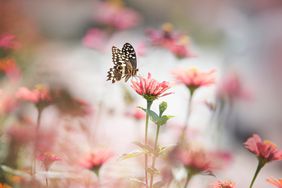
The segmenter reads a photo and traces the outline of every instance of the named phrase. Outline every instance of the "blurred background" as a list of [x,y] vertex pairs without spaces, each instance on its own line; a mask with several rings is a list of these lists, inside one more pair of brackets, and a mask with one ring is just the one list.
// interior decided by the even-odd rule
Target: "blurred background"
[[[64,159],[68,158],[77,159],[96,147],[108,148],[118,156],[135,148],[132,142],[142,138],[144,120],[136,120],[135,112],[137,106],[145,106],[145,101],[130,88],[130,82],[109,83],[106,79],[108,69],[113,66],[111,47],[115,46],[121,48],[126,41],[133,45],[137,53],[139,74],[146,77],[148,72],[159,81],[175,82],[171,72],[176,68],[196,67],[202,71],[216,68],[216,83],[208,87],[199,88],[193,99],[193,109],[189,123],[190,133],[194,141],[209,148],[219,147],[232,152],[233,160],[223,171],[216,173],[216,177],[195,177],[191,183],[191,187],[206,187],[216,179],[230,179],[236,182],[238,187],[247,187],[254,172],[257,162],[247,150],[243,148],[243,144],[250,135],[257,133],[282,147],[281,133],[282,129],[282,102],[281,98],[282,94],[282,0],[236,0],[185,0],[171,1],[167,0],[143,1],[133,0],[129,1],[115,0],[102,1],[94,0],[27,1],[13,0],[0,0],[0,35],[9,34],[15,35],[18,46],[9,54],[15,61],[20,71],[19,76],[15,78],[15,74],[1,81],[1,91],[10,95],[22,86],[30,88],[37,84],[45,84],[52,88],[59,88],[66,91],[67,95],[85,101],[91,109],[87,116],[76,115],[62,116],[55,107],[51,106],[44,110],[41,129],[50,131],[49,138],[56,134],[54,150]],[[175,144],[175,129],[183,124],[187,110],[186,104],[189,99],[189,94],[184,86],[175,85],[170,90],[175,93],[159,100],[168,102],[168,113],[175,116],[165,127],[160,138],[161,144]],[[187,36],[183,43],[186,50],[184,54],[152,44],[153,32],[167,32]],[[36,109],[31,106],[25,106],[17,110],[6,114],[7,118],[2,123],[2,148],[7,147],[6,131],[24,117],[29,117],[31,122],[36,122]],[[114,159],[105,167],[103,180],[109,178],[116,181],[131,174],[143,174],[135,171],[132,161],[121,162]],[[261,188],[270,187],[265,179],[270,176],[281,178],[282,165],[274,162],[263,169],[254,187]],[[221,86],[229,80],[234,84],[233,89],[244,94],[232,95],[226,102],[218,97]],[[55,169],[68,169],[63,162],[56,165]],[[8,164],[6,149],[2,156],[4,164]],[[207,107],[207,103],[216,106],[216,111]],[[67,154],[63,151],[63,146],[69,150]],[[214,139],[214,135],[220,138],[220,142]],[[84,127],[90,135],[85,136]],[[72,107],[66,106],[67,112]],[[6,54],[0,54],[5,59]]]

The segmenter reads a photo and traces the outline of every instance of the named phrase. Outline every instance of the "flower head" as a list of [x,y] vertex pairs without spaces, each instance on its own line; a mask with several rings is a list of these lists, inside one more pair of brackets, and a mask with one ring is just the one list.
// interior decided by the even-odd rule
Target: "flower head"
[[16,96],[19,100],[30,102],[35,104],[37,107],[42,108],[50,104],[51,100],[51,97],[49,91],[47,87],[43,85],[38,85],[32,90],[30,90],[24,87],[22,87],[17,91]]
[[236,187],[234,182],[233,182],[229,180],[227,181],[216,181],[216,182],[212,184],[211,188],[235,188]]
[[205,152],[201,150],[196,151],[192,151],[192,150],[190,151],[184,151],[180,152],[180,156],[179,157],[180,161],[184,166],[187,169],[194,173],[209,172],[211,172],[213,168],[212,165],[211,161],[208,157]]
[[100,151],[95,151],[91,153],[86,157],[85,157],[83,161],[80,162],[80,165],[85,168],[91,170],[93,170],[98,176],[101,166],[107,161],[108,161],[111,156],[112,156],[112,152],[111,152],[104,150],[98,150]]
[[273,185],[277,187],[278,188],[282,188],[282,178],[280,179],[275,179],[271,177],[267,179],[267,183],[268,182]]
[[206,72],[202,72],[195,68],[191,68],[187,69],[178,69],[172,72],[175,78],[177,83],[182,84],[183,84],[187,87],[192,91],[194,91],[198,88],[203,86],[207,86],[215,83],[215,71],[216,70],[212,69]]
[[45,170],[49,170],[50,166],[56,161],[60,161],[61,159],[61,158],[50,152],[44,152],[40,154],[37,158],[38,160],[42,162],[45,169]]
[[255,134],[247,140],[244,144],[245,148],[259,157],[259,159],[264,160],[262,161],[268,162],[278,160],[282,160],[282,150],[278,150],[277,146],[271,142],[267,140],[262,141],[262,140],[259,135]]
[[132,83],[131,87],[140,95],[144,97],[146,100],[151,101],[152,101],[160,97],[162,97],[171,94],[171,92],[169,93],[165,93],[170,87],[169,83],[165,81],[161,82],[159,82],[156,80],[152,78],[150,73],[149,72],[147,78],[142,77],[138,77],[136,81],[131,80],[133,81],[130,83]]
[[187,47],[189,43],[189,39],[187,35],[178,33],[173,30],[173,26],[169,23],[165,23],[164,25],[163,23],[161,30],[149,29],[146,32],[146,34],[149,38],[152,45],[161,47],[167,49],[173,53],[176,57],[181,58],[191,57],[195,56]]
[[7,49],[15,49],[19,48],[20,45],[19,42],[16,41],[16,36],[11,34],[5,34],[1,36],[0,37],[0,48]]
[[100,3],[98,8],[97,9],[96,14],[94,17],[95,20],[100,23],[111,27],[118,30],[122,30],[131,28],[135,26],[139,23],[140,19],[139,15],[135,10],[128,8],[125,7],[120,4],[106,2],[104,3]]

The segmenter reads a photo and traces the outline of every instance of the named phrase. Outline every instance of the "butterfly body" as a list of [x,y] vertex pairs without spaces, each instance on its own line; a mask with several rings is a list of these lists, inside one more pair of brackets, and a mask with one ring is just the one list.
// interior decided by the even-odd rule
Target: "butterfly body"
[[119,81],[124,78],[126,83],[126,81],[130,78],[136,75],[138,71],[137,66],[137,60],[135,51],[131,44],[127,43],[126,42],[123,46],[122,50],[114,46],[112,48],[112,60],[114,64],[114,67],[110,68],[111,69],[108,71],[107,80],[113,81],[111,82],[114,83],[117,81]]

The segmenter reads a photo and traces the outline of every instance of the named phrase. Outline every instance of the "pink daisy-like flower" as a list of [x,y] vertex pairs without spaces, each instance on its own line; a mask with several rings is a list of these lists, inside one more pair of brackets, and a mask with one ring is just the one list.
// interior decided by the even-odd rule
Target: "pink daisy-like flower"
[[87,169],[92,170],[98,175],[99,175],[99,171],[102,165],[109,160],[112,156],[113,155],[112,152],[105,150],[98,150],[100,151],[95,151],[91,153],[83,159],[80,163],[81,166]]
[[186,69],[178,69],[173,71],[173,74],[175,78],[177,83],[182,84],[183,84],[191,90],[192,92],[196,90],[197,88],[205,86],[208,86],[215,83],[215,69],[212,69],[206,72],[202,72],[195,68],[190,68]]
[[236,185],[233,181],[227,180],[229,181],[216,181],[216,182],[212,184],[211,188],[235,188],[236,186]]
[[182,151],[179,153],[179,157],[180,161],[184,166],[186,168],[193,172],[193,173],[210,172],[214,169],[213,168],[211,161],[204,151],[198,150],[200,151]]
[[40,107],[43,107],[49,105],[51,101],[51,97],[49,91],[47,87],[42,85],[38,85],[32,90],[27,89],[29,88],[23,87],[19,88],[19,89],[16,94],[17,99],[24,101],[30,102],[35,104],[36,105]]
[[152,78],[150,73],[149,72],[147,78],[142,77],[138,77],[136,81],[131,80],[132,85],[131,86],[139,95],[143,96],[146,100],[151,101],[152,101],[160,97],[162,97],[171,94],[171,92],[169,93],[165,93],[170,87],[169,83],[165,81],[161,82],[159,82],[156,80]]
[[282,188],[282,178],[280,179],[275,179],[271,177],[267,179],[267,183],[268,182],[278,188]]
[[60,161],[61,159],[61,158],[50,152],[44,152],[42,153],[37,156],[37,160],[41,161],[46,171],[48,171],[51,165],[56,161]]
[[268,162],[278,160],[282,160],[282,150],[278,150],[277,146],[271,142],[267,140],[265,140],[263,141],[259,135],[255,134],[247,140],[244,144],[245,148],[259,157],[259,158],[264,160],[266,164],[266,162]]
[[1,36],[0,37],[0,48],[7,49],[16,49],[20,47],[20,43],[17,41],[16,40],[16,36],[11,34],[5,34]]

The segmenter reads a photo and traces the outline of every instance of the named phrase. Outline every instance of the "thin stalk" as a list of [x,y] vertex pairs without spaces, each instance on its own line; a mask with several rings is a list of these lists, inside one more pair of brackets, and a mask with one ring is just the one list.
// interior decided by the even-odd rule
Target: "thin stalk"
[[189,121],[191,115],[192,109],[192,100],[194,92],[195,91],[191,91],[190,93],[190,97],[188,101],[188,105],[186,106],[188,106],[186,115],[184,123],[184,126],[181,134],[179,138],[179,142],[180,144],[183,140],[184,142],[186,132],[188,127]]
[[[148,142],[148,132],[149,116],[149,111],[151,107],[152,103],[152,101],[147,100],[146,116],[145,129],[145,146],[147,146]],[[148,188],[148,170],[147,172],[148,166],[148,155],[149,154],[145,153],[145,180],[146,188]]]
[[33,160],[32,175],[35,175],[36,171],[36,150],[38,146],[38,137],[40,126],[41,118],[43,109],[39,108],[37,108],[38,110],[38,112],[36,124],[35,137],[35,141],[33,155]]
[[[154,153],[153,157],[152,164],[151,168],[154,169],[155,165],[156,157],[157,153],[156,155],[157,147],[158,140],[160,127],[159,124],[157,127],[155,140],[154,149]],[[150,180],[150,188],[154,187],[153,186],[153,183],[154,173],[152,173]]]
[[263,162],[259,159],[258,165],[252,180],[250,185],[249,188],[252,188],[255,181],[257,177],[257,176],[262,168],[264,167],[265,163]]
[[195,174],[193,173],[189,173],[189,170],[187,173],[187,177],[183,188],[187,188],[188,185],[190,181]]
[[47,176],[45,180],[46,184],[46,187],[48,187],[48,178]]

